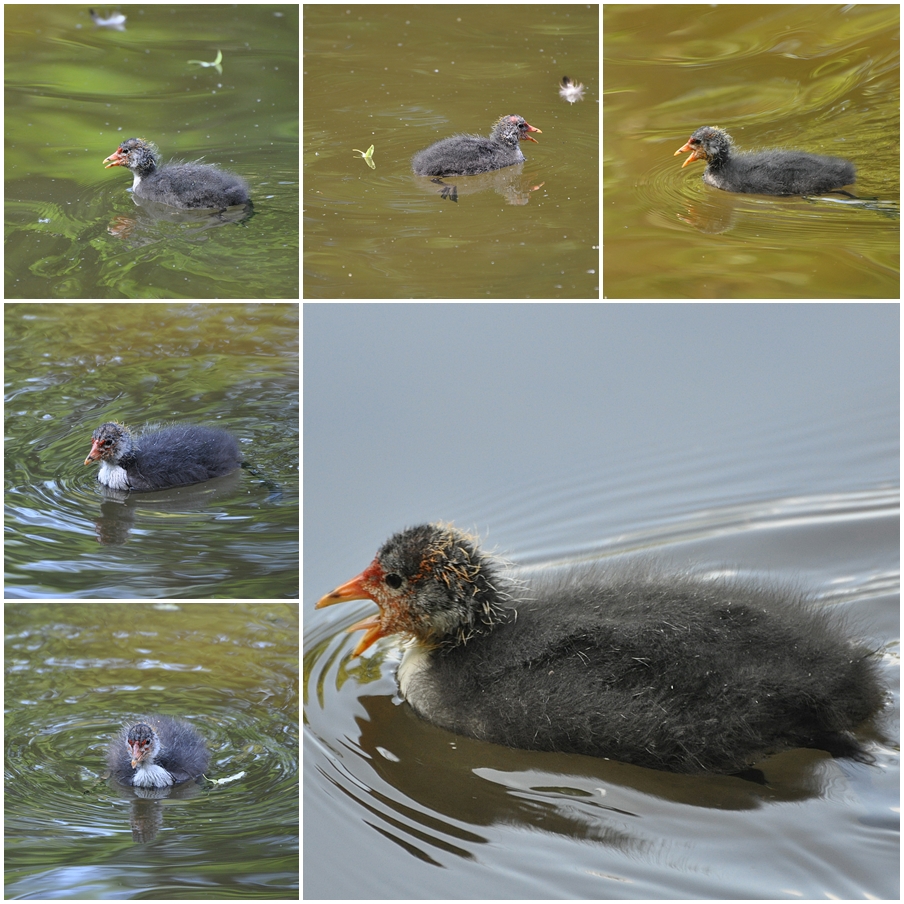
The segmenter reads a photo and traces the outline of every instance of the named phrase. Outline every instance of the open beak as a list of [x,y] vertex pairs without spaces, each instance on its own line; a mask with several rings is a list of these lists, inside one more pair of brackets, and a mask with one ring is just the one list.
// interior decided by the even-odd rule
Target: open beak
[[116,152],[104,160],[105,168],[110,168],[116,166],[127,165],[128,157],[121,153],[121,148],[118,148]]
[[682,167],[683,168],[694,161],[700,159],[706,159],[705,152],[701,144],[693,148],[690,140],[672,155],[675,156],[685,152],[691,152],[691,155],[683,162]]
[[539,143],[535,139],[531,137],[530,132],[534,132],[542,134],[542,130],[536,128],[525,122],[525,124],[527,131],[523,132],[520,136],[520,140],[529,140],[535,143]]
[[[362,573],[321,598],[315,606],[316,610],[338,603],[362,599],[373,599],[372,595],[366,588],[364,582],[364,574]],[[359,630],[366,630],[365,634],[351,654],[355,657],[359,656],[374,643],[388,633],[382,626],[381,613],[377,612],[355,623],[346,630],[350,633]]]

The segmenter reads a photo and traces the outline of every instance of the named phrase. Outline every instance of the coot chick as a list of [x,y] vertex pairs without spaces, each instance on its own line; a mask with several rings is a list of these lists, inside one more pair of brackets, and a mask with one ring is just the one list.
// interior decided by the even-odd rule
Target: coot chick
[[348,629],[367,631],[352,654],[358,656],[379,638],[398,633],[410,639],[397,674],[401,693],[421,718],[453,732],[515,748],[580,753],[681,773],[740,773],[765,756],[790,747],[815,747],[839,756],[862,756],[862,749],[850,731],[880,708],[885,697],[871,653],[849,642],[835,616],[809,606],[799,595],[742,582],[654,572],[642,565],[620,570],[594,563],[527,575],[480,550],[476,539],[448,525],[430,524],[404,530],[388,539],[367,569],[320,600],[316,608],[354,599],[372,599],[381,610]]
[[541,130],[530,125],[519,115],[505,115],[496,122],[489,137],[470,135],[457,135],[437,142],[416,154],[411,161],[414,174],[434,176],[473,175],[492,171],[522,162],[526,159],[519,146],[519,140],[528,140],[539,143],[529,135],[534,132],[543,134]]
[[146,788],[162,788],[200,777],[207,769],[209,757],[205,744],[194,728],[186,723],[162,716],[142,717],[138,722],[125,726],[109,747],[107,759],[112,775],[123,784]]
[[136,196],[177,208],[190,209],[221,209],[245,203],[249,200],[249,190],[246,182],[233,173],[221,170],[214,166],[196,163],[171,163],[158,168],[159,152],[154,143],[138,138],[130,138],[122,143],[116,151],[103,161],[107,168],[126,165],[134,175],[133,192]]
[[101,484],[116,490],[150,491],[190,485],[228,474],[241,465],[241,457],[236,440],[228,432],[194,425],[175,426],[146,432],[137,437],[123,424],[110,421],[97,428],[92,435],[92,446],[84,465],[100,460],[98,479]]
[[689,151],[692,155],[682,164],[682,168],[695,160],[702,159],[709,162],[703,174],[703,181],[714,187],[731,192],[783,195],[806,195],[836,190],[855,181],[855,168],[849,161],[839,158],[821,156],[799,151],[769,150],[736,154],[730,134],[716,127],[701,127],[693,133],[686,144],[673,155]]

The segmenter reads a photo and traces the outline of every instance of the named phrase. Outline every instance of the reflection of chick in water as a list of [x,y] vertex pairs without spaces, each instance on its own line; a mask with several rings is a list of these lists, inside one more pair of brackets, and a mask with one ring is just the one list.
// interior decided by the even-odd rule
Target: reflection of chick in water
[[144,788],[162,788],[202,776],[207,768],[209,756],[204,742],[192,726],[165,716],[144,717],[123,729],[109,747],[107,759],[112,775],[123,784]]

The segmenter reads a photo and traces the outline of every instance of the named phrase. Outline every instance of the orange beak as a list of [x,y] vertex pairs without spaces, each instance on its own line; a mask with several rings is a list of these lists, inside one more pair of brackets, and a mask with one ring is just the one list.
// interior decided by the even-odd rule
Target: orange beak
[[126,165],[128,159],[126,155],[120,153],[122,148],[118,148],[115,152],[103,161],[105,168],[110,168],[116,166]]
[[[316,610],[338,603],[362,599],[373,599],[371,592],[366,588],[365,575],[362,573],[334,590],[320,599],[315,606]],[[355,623],[346,630],[350,633],[359,630],[366,630],[365,634],[351,654],[355,657],[360,655],[380,638],[387,635],[381,623],[381,613],[377,612]]]
[[699,159],[706,159],[705,152],[701,144],[694,148],[691,144],[690,139],[686,144],[674,153],[673,156],[676,156],[684,152],[691,152],[691,155],[683,162],[682,167],[683,168],[692,162]]
[[101,457],[102,453],[101,441],[97,440],[92,440],[92,447],[84,463],[86,465],[90,464]]

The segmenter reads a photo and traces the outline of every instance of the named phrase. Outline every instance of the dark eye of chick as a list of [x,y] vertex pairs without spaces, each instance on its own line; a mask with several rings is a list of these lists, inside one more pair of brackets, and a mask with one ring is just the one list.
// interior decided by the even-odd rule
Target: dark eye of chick
[[394,574],[388,574],[385,578],[385,583],[392,589],[397,589],[403,584],[402,579],[399,575],[392,573]]

